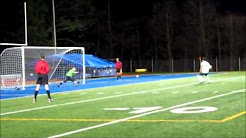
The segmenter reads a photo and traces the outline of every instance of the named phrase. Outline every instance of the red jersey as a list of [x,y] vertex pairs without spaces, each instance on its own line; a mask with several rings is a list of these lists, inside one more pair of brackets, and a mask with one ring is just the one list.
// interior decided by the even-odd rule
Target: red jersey
[[122,67],[122,63],[119,61],[115,63],[115,69],[121,69]]
[[48,74],[49,72],[49,65],[45,60],[41,60],[37,62],[35,66],[35,72],[38,74]]

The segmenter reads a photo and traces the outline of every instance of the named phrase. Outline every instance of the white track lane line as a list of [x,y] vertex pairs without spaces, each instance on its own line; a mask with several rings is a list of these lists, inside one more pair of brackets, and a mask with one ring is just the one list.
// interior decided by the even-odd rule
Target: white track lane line
[[89,127],[84,128],[72,131],[60,134],[48,137],[49,138],[56,138],[65,136],[77,133],[82,132],[89,130],[106,126],[122,122],[128,120],[137,118],[145,116],[152,114],[158,113],[160,112],[169,110],[185,106],[192,104],[193,104],[210,100],[218,98],[229,95],[237,93],[244,91],[245,91],[245,89],[241,89],[241,90],[234,91],[227,93],[210,97],[194,101],[177,105],[171,107],[159,109],[154,111],[148,112],[141,114],[133,116],[128,117],[126,118],[120,119],[110,122],[104,123],[97,125],[96,125]]
[[91,99],[80,101],[66,103],[53,105],[40,107],[35,108],[31,108],[22,110],[13,111],[2,113],[1,112],[0,116],[12,114],[21,113],[30,111],[46,109],[51,108],[62,106],[71,105],[75,104],[91,102],[96,101],[102,100],[115,98],[120,97],[133,95],[146,93],[149,92],[157,91],[162,90],[170,89],[175,88],[184,87],[196,84],[198,83],[189,83],[191,84],[186,84],[173,86],[169,87],[161,88],[149,90],[147,90],[136,92],[127,93],[119,95],[115,95],[104,97],[99,98]]

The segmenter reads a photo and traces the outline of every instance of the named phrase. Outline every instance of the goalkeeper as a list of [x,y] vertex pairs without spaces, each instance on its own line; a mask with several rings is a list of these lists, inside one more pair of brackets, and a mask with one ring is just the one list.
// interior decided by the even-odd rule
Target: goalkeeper
[[68,82],[66,81],[70,81],[74,82],[74,85],[77,86],[79,82],[77,82],[74,78],[75,74],[80,73],[75,70],[77,70],[76,67],[72,67],[66,74],[66,80],[62,82],[58,85],[59,88],[61,84],[62,86],[62,84]]

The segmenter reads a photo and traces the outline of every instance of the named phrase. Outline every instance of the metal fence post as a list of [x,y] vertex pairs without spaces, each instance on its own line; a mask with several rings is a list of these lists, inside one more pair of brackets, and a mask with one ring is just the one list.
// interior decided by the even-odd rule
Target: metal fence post
[[193,59],[193,70],[195,73],[195,59]]
[[173,57],[172,60],[172,66],[171,70],[173,73]]
[[132,57],[130,60],[130,72],[132,72]]
[[151,60],[152,72],[154,72],[154,68],[153,57]]
[[217,56],[216,58],[216,72],[218,71],[218,67],[217,60]]
[[240,56],[238,61],[239,63],[239,72],[241,70],[240,67],[241,69],[240,64]]

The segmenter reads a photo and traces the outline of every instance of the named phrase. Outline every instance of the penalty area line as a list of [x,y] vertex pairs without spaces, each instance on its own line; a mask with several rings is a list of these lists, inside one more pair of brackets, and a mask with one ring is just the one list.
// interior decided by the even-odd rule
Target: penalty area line
[[77,130],[71,131],[56,135],[48,137],[49,138],[56,138],[65,136],[77,133],[82,132],[89,130],[106,126],[122,122],[132,119],[133,119],[145,116],[152,114],[158,113],[160,112],[169,110],[185,106],[192,104],[198,103],[214,99],[229,95],[237,93],[244,91],[245,91],[245,89],[241,89],[241,90],[234,91],[227,93],[210,97],[194,101],[177,105],[171,107],[165,108],[160,109],[149,112],[148,112],[141,114],[124,118],[123,119],[119,119],[114,121],[100,124],[89,127],[83,128]]

